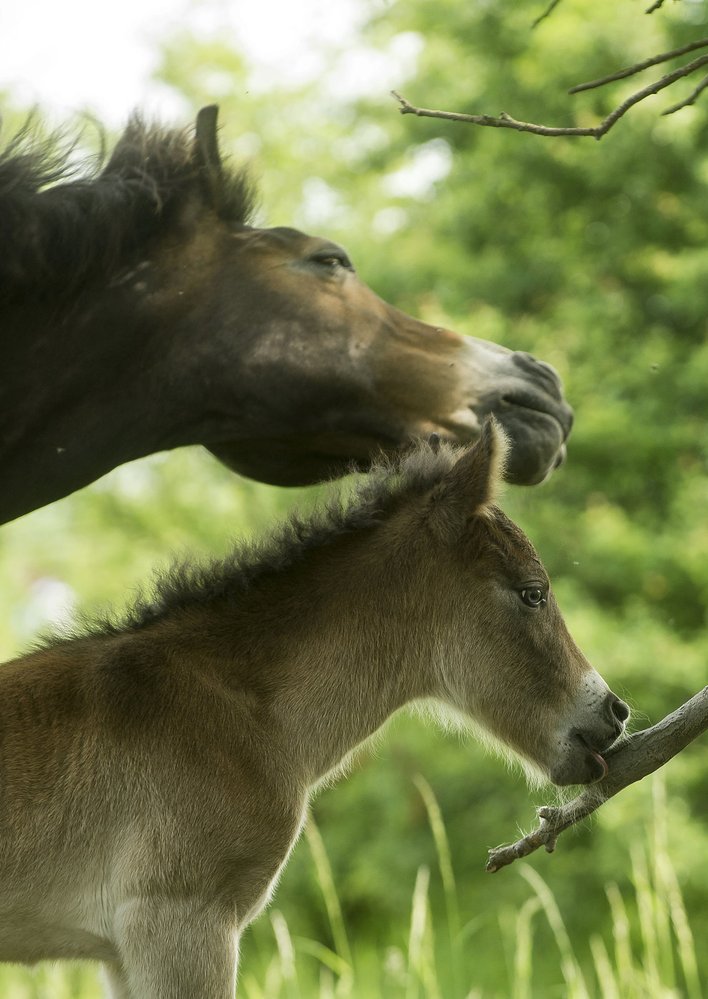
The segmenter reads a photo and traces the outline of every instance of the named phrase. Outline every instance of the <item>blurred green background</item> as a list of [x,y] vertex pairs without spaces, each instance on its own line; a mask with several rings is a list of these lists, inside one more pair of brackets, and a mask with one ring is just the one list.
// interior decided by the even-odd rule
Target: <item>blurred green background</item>
[[[351,71],[351,38],[330,53],[330,69],[316,85],[295,90],[250,89],[248,62],[226,39],[204,40],[176,33],[164,45],[160,79],[193,106],[220,101],[223,145],[238,163],[250,158],[262,192],[261,222],[296,225],[343,242],[364,280],[389,301],[421,318],[536,354],[559,369],[577,417],[567,464],[542,488],[508,490],[502,505],[529,533],[547,564],[572,634],[612,687],[632,704],[637,728],[656,721],[706,683],[708,592],[708,106],[659,117],[679,93],[641,103],[603,139],[553,139],[401,116],[389,96],[356,101],[339,90],[340,73]],[[556,855],[535,854],[525,868],[484,875],[485,850],[532,825],[534,805],[550,800],[474,745],[404,716],[338,787],[321,792],[312,808],[319,831],[297,847],[269,912],[249,930],[243,946],[242,990],[248,997],[351,995],[360,997],[699,996],[708,970],[708,755],[705,736],[653,778],[624,792],[591,821],[563,835]],[[91,487],[0,530],[0,652],[8,659],[72,606],[87,611],[129,601],[156,565],[183,551],[222,553],[234,539],[264,531],[294,505],[308,505],[318,490],[281,491],[235,478],[199,449],[152,457],[116,471]],[[357,46],[409,65],[397,86],[412,103],[555,124],[594,123],[639,85],[634,80],[570,99],[567,87],[705,34],[706,4],[684,0],[647,19],[636,4],[567,0],[532,33],[529,25],[545,4],[460,0],[377,0]],[[0,971],[0,994],[12,997],[97,995],[94,970]]]

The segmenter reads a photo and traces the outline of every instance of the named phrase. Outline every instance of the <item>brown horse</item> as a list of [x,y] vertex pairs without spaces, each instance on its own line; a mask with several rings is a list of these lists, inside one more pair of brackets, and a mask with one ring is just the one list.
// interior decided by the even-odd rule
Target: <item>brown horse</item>
[[55,145],[33,143],[25,133],[0,156],[0,523],[66,495],[122,463],[159,450],[200,442],[231,468],[253,478],[280,485],[311,483],[343,472],[352,461],[363,469],[381,449],[391,453],[413,438],[435,432],[455,442],[475,439],[484,414],[495,412],[512,441],[508,476],[517,483],[538,483],[562,460],[572,417],[554,369],[532,357],[422,323],[387,305],[359,280],[343,248],[289,228],[262,229],[251,226],[252,202],[247,176],[222,168],[216,137],[216,108],[205,108],[197,118],[196,135],[150,128],[134,118],[101,174],[72,181]]
[[112,996],[122,999],[233,999],[239,935],[266,903],[304,822],[310,790],[400,708],[413,700],[431,699],[471,718],[557,784],[594,782],[608,771],[601,753],[621,734],[629,712],[579,651],[565,628],[542,565],[527,538],[492,502],[504,446],[501,431],[489,420],[479,441],[466,450],[422,444],[389,467],[375,470],[350,508],[333,504],[311,522],[291,522],[274,542],[211,567],[174,569],[128,620],[54,642],[0,668],[0,960],[34,962],[42,959],[83,958],[105,962]]

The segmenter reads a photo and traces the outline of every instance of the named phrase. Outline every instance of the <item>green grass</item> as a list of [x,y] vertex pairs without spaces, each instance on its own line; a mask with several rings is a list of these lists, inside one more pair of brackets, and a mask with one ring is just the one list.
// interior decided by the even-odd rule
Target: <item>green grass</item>
[[[524,878],[529,892],[519,910],[499,912],[498,986],[491,992],[476,985],[474,934],[478,917],[461,912],[451,853],[440,807],[428,783],[421,776],[414,779],[426,811],[436,850],[437,870],[419,867],[408,913],[402,915],[397,939],[359,945],[350,939],[323,840],[314,821],[309,822],[305,836],[327,918],[330,943],[292,935],[286,920],[277,907],[261,918],[246,938],[238,995],[247,999],[554,999],[702,999],[694,939],[667,846],[668,815],[662,777],[653,777],[654,811],[651,827],[641,829],[627,856],[630,889],[622,891],[616,882],[606,885],[607,909],[599,930],[586,941],[572,941],[554,894],[532,863],[518,863],[500,876]],[[89,965],[45,965],[32,969],[0,967],[0,996],[4,999],[97,999],[101,995],[97,968]],[[542,936],[547,946],[547,931],[557,954],[557,984],[538,984],[533,956]],[[433,914],[430,882],[438,878],[443,890],[443,909]]]

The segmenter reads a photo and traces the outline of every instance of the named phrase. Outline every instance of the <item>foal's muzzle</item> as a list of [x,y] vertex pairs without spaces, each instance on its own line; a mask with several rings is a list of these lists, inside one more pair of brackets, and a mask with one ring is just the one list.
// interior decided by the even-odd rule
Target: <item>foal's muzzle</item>
[[590,784],[604,779],[610,770],[603,754],[614,745],[623,733],[630,714],[629,706],[609,690],[599,713],[586,724],[572,728],[568,734],[567,751],[564,756],[550,771],[550,778],[556,785],[563,786],[570,784]]

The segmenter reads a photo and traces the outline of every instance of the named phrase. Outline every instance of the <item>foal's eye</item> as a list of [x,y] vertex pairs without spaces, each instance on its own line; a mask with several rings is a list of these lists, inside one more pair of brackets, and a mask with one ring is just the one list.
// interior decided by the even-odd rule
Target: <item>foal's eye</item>
[[547,600],[545,592],[541,587],[534,586],[522,589],[519,593],[522,600],[526,605],[532,608],[537,608],[546,604]]

